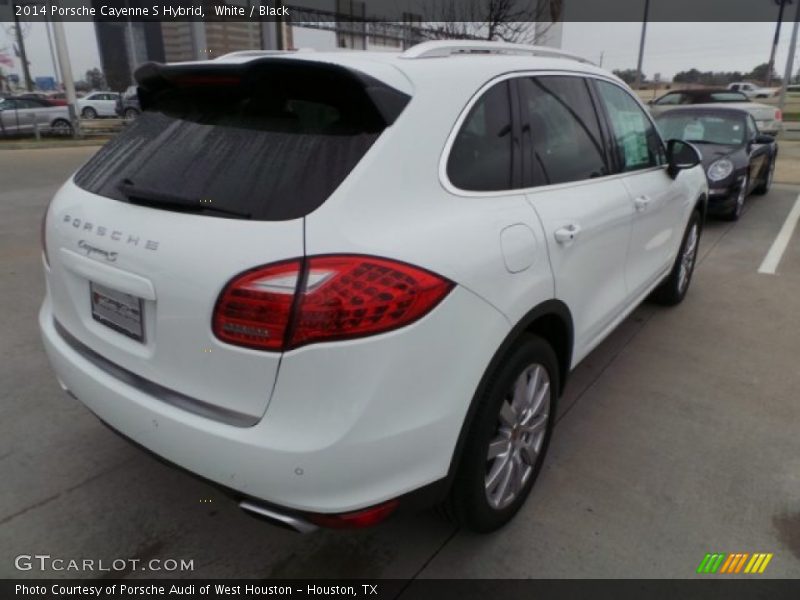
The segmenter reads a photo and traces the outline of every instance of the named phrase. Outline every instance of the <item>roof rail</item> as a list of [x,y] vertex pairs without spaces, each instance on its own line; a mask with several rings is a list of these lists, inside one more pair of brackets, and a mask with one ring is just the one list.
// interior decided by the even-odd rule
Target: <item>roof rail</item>
[[225,54],[215,58],[215,60],[234,57],[248,57],[271,56],[276,56],[301,52],[313,52],[313,48],[298,48],[300,49],[284,50],[255,50],[257,49],[236,51]]
[[590,61],[577,55],[549,47],[544,46],[526,45],[507,42],[462,40],[443,40],[441,41],[428,41],[415,45],[401,54],[402,58],[410,59],[444,57],[462,54],[510,54],[565,58],[588,64],[595,64]]

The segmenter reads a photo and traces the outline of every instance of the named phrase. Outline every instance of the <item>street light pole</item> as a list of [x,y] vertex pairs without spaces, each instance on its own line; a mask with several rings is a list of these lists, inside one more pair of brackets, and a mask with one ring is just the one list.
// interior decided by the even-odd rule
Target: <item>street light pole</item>
[[19,56],[22,66],[24,80],[27,91],[33,91],[33,82],[31,78],[30,71],[25,48],[24,40],[16,10],[14,10],[14,20]]
[[635,84],[635,89],[638,90],[641,85],[642,76],[643,56],[645,43],[649,5],[650,0],[645,0],[644,21],[643,19],[640,43]]
[[781,87],[779,102],[779,108],[783,114],[786,98],[786,90],[791,80],[797,41],[798,31],[798,27],[800,24],[800,2],[797,2],[796,12],[793,27],[789,50],[786,65],[783,84]]
[[63,24],[62,20],[53,20],[53,31],[60,70],[67,99],[70,120],[73,128],[73,134],[75,138],[80,137],[80,124],[77,111],[77,101],[69,56]]
[[[51,61],[54,71],[54,76],[56,83],[57,88],[61,81],[53,47],[53,42],[50,29],[50,23],[45,20],[43,24],[44,24],[46,30],[48,42],[48,47],[50,54]],[[47,5],[49,8],[49,1]]]
[[775,0],[779,5],[779,13],[772,45],[771,52],[768,64],[765,87],[770,87],[772,80],[772,75],[774,68],[774,62],[777,48],[779,41],[781,27],[783,19],[783,13],[786,4],[791,4],[792,0]]

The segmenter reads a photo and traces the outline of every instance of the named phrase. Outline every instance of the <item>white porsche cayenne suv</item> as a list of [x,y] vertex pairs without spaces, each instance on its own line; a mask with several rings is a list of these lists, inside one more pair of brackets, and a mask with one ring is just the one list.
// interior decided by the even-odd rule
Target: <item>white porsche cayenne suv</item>
[[247,511],[297,530],[372,525],[399,509],[441,503],[461,525],[486,532],[504,525],[523,504],[542,466],[554,423],[556,404],[571,370],[648,295],[667,305],[682,301],[691,280],[706,204],[707,184],[694,147],[676,140],[665,144],[644,107],[620,80],[589,63],[556,50],[499,43],[426,42],[402,53],[241,52],[206,62],[143,65],[137,73],[143,115],[89,160],[55,195],[44,218],[43,237],[47,291],[39,320],[47,353],[61,385],[110,427],[145,449],[233,493]]

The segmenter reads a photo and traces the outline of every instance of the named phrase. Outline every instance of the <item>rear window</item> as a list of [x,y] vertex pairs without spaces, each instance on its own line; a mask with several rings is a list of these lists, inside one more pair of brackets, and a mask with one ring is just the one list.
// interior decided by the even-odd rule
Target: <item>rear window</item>
[[317,208],[332,194],[407,103],[408,97],[372,78],[340,67],[307,61],[268,59],[241,67],[215,65],[204,69],[149,66],[137,73],[143,114],[92,158],[75,176],[75,183],[84,190],[117,200],[208,215],[259,220],[284,220],[302,217]]

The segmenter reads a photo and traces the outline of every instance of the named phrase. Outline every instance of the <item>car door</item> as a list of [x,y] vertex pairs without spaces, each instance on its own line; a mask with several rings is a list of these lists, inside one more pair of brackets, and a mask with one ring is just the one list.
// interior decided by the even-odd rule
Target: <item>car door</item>
[[114,116],[116,108],[116,95],[111,93],[104,93],[100,95],[99,103],[97,103],[99,108],[98,113],[104,116]]
[[666,154],[664,145],[649,115],[631,93],[620,85],[596,78],[593,83],[602,109],[613,137],[613,152],[620,179],[627,189],[633,212],[630,246],[627,254],[626,279],[632,299],[637,299],[668,271],[683,233],[683,217],[686,202],[684,186],[680,181],[669,176],[666,167]]
[[6,136],[17,132],[17,99],[7,98],[0,103],[2,105],[2,109],[0,112],[0,122],[2,133]]
[[570,74],[544,74],[517,79],[520,98],[520,119],[523,136],[523,158],[524,174],[531,187],[526,196],[541,220],[554,279],[555,296],[566,304],[572,313],[574,332],[574,364],[582,359],[624,314],[628,295],[625,278],[625,267],[633,209],[627,191],[620,178],[612,176],[607,149],[607,142],[588,83],[583,77]]
[[27,98],[18,98],[16,101],[16,123],[18,132],[32,132],[34,129],[34,125],[39,115],[37,108],[41,108],[35,101]]
[[55,107],[46,100],[40,99],[29,99],[28,101],[33,120],[37,123],[40,131],[45,131],[49,128]]
[[749,186],[751,190],[758,185],[760,179],[768,166],[771,151],[770,144],[760,144],[756,143],[756,138],[760,134],[756,123],[751,113],[746,115],[747,140],[748,139],[747,149],[749,156]]

